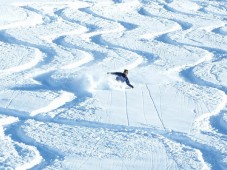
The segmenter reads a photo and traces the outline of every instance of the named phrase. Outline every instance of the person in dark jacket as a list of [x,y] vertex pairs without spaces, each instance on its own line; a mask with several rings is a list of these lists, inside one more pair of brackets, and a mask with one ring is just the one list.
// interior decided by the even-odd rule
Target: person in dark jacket
[[128,75],[128,71],[126,68],[123,73],[121,72],[109,72],[106,74],[112,74],[117,76],[116,79],[116,80],[124,83],[125,82],[129,87],[134,88],[134,86],[130,84],[129,80],[127,76]]

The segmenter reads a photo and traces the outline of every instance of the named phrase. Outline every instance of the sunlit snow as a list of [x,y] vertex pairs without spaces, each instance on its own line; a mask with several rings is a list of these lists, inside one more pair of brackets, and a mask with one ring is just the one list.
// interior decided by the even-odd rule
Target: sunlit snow
[[[82,170],[99,170],[103,169],[114,170],[193,170],[227,170],[227,9],[227,1],[223,0],[48,0],[0,0],[0,7],[0,157],[0,169],[39,169],[54,170],[59,169]],[[125,69],[129,69],[128,77],[134,89],[116,81],[114,76],[106,72],[121,72]]]

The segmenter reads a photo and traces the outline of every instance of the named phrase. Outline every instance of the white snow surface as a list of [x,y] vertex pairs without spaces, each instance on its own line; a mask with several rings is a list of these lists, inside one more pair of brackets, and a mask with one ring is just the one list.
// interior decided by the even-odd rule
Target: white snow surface
[[[99,170],[103,169],[116,170],[227,170],[227,0],[66,0],[0,0],[0,7],[0,157],[0,170],[16,169],[20,170],[31,169],[62,170]],[[116,82],[114,75],[106,74],[108,72],[121,72],[125,69],[129,70],[129,79],[134,88],[132,89],[123,84]]]

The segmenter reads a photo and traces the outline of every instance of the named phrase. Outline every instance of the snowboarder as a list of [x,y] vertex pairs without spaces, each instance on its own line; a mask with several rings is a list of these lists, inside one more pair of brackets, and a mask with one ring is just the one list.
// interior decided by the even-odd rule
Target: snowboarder
[[134,88],[134,86],[130,84],[129,80],[127,76],[128,75],[128,71],[126,68],[123,73],[121,72],[107,72],[107,74],[112,74],[117,76],[116,79],[118,81],[122,82],[122,83],[126,82],[126,83],[129,87]]

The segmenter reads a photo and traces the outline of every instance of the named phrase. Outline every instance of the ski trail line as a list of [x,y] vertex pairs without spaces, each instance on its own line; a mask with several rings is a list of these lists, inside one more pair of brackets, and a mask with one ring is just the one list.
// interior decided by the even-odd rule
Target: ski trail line
[[89,160],[92,156],[92,155],[98,148],[98,144],[101,140],[103,138],[100,137],[91,149],[90,153],[88,153],[88,157],[83,160],[77,167],[78,170],[82,170],[84,165],[85,165],[88,160],[89,162]]
[[110,123],[110,116],[111,112],[112,100],[112,91],[111,89],[109,96],[109,107],[107,111],[106,109],[106,113],[108,117],[107,120],[108,123]]
[[129,120],[128,113],[127,104],[128,106],[127,98],[127,94],[125,90],[125,100],[126,104],[125,107],[126,111],[125,109],[127,118],[128,127],[129,125]]
[[166,129],[166,127],[165,127],[163,122],[161,118],[155,103],[151,95],[150,89],[148,88],[147,84],[145,84],[147,89],[149,93],[149,95],[152,101],[158,116],[161,123],[164,129],[165,131]]
[[160,116],[163,117],[162,106],[162,96],[160,95],[162,95],[160,87],[160,84],[159,86],[159,94],[160,92],[159,99],[159,104],[160,102],[159,106],[160,112]]
[[207,102],[205,103],[202,99],[202,101],[204,105],[210,114],[211,112],[210,108],[208,108],[208,106]]
[[8,109],[11,104],[15,98],[20,94],[18,93],[22,93],[18,91],[13,91],[8,102],[5,107],[5,109]]
[[[12,101],[16,98],[19,93],[17,93],[14,91],[13,91],[8,103],[5,107],[6,109],[11,105]],[[20,60],[20,63],[19,61],[18,66],[21,64],[24,58],[23,56]],[[15,87],[17,83],[16,84],[16,79],[14,82]],[[15,93],[15,97],[14,95]]]
[[9,107],[13,100],[17,95],[17,93],[14,97],[15,91],[13,91],[11,95],[7,104],[6,103],[5,109],[7,109]]
[[[193,112],[194,112],[194,117],[191,123],[188,134],[191,135],[192,129],[195,122],[195,120],[199,113],[199,109],[197,104],[194,105],[197,107],[195,108]],[[195,104],[196,103],[197,103],[197,101],[193,100]]]

